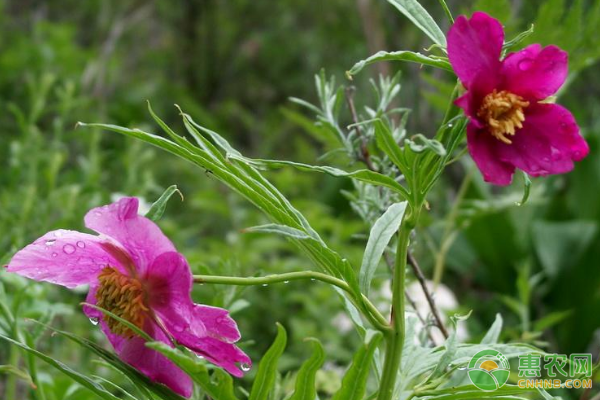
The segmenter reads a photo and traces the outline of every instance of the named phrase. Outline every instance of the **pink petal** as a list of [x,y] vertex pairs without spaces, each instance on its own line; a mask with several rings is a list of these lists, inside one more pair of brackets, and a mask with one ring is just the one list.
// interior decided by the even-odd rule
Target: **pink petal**
[[[123,360],[134,367],[154,381],[165,385],[175,392],[187,398],[191,397],[193,386],[190,377],[166,357],[156,351],[146,347],[144,339],[137,336],[131,339],[118,342],[118,347],[114,346],[116,351]],[[167,337],[154,323],[149,322],[144,329],[154,340],[172,345]]]
[[251,360],[244,352],[235,345],[231,343],[224,342],[216,338],[207,336],[203,337],[194,336],[188,332],[176,333],[173,335],[177,341],[188,348],[203,356],[210,362],[221,367],[234,376],[242,377],[245,373],[237,366],[243,364],[251,365]]
[[543,176],[551,174],[559,174],[571,171],[574,166],[573,161],[579,161],[589,154],[589,147],[579,132],[579,128],[572,114],[562,106],[553,104],[536,104],[527,108],[525,120],[523,128],[517,132],[513,139],[513,143],[509,145],[503,144],[498,148],[501,159],[505,162],[509,163],[533,176]]
[[128,197],[108,205],[92,209],[85,215],[85,223],[87,227],[112,238],[129,252],[138,269],[142,274],[160,254],[176,250],[172,243],[162,232],[158,226],[148,219],[138,215],[138,198]]
[[237,377],[243,376],[243,372],[238,368],[238,364],[250,364],[251,360],[245,353],[232,343],[240,338],[235,322],[231,319],[226,311],[211,307],[197,305],[194,310],[194,319],[188,328],[182,331],[174,330],[170,332],[176,341],[203,356],[209,361],[216,365],[220,366],[233,375]]
[[230,343],[237,342],[241,337],[236,323],[230,316],[227,310],[220,308],[197,304],[194,306],[194,321],[201,321],[209,336],[226,341]]
[[448,33],[447,41],[448,56],[455,72],[465,87],[470,90],[475,78],[479,75],[485,80],[495,80],[499,73],[501,64],[500,58],[504,37],[503,29],[499,21],[482,12],[475,12],[470,20],[463,16],[458,17]]
[[483,129],[478,129],[473,123],[469,123],[467,130],[467,140],[469,152],[482,174],[485,181],[496,185],[505,186],[510,184],[512,180],[512,176],[515,168],[509,163],[502,161],[498,154],[498,147],[503,144]]
[[518,52],[509,54],[503,61],[504,89],[532,100],[542,100],[556,93],[563,84],[568,74],[568,53],[555,46],[549,46],[542,49],[539,44],[533,44]]
[[57,230],[46,234],[15,254],[7,266],[8,272],[13,272],[31,279],[62,285],[70,288],[94,282],[99,272],[108,265],[119,268],[123,268],[118,260],[104,250],[103,244],[108,240],[100,237],[74,231],[64,230]]
[[[185,258],[180,254],[176,252],[166,252],[157,257],[147,270],[145,276],[141,277],[146,287],[149,294],[149,305],[152,310],[157,313],[160,318],[170,330],[180,331],[187,328],[191,319],[194,305],[190,295],[192,288],[193,279],[190,268]],[[204,329],[202,329],[201,334],[204,334]]]

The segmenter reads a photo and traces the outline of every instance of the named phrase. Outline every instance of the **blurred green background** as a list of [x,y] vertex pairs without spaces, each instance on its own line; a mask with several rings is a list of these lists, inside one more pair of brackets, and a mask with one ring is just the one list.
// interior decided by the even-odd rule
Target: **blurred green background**
[[[145,144],[107,133],[73,129],[77,121],[113,123],[158,132],[146,110],[146,99],[169,124],[183,133],[175,102],[200,123],[220,133],[247,156],[315,163],[329,149],[327,140],[312,128],[314,116],[287,100],[291,96],[315,102],[314,75],[323,68],[343,86],[355,85],[358,107],[374,103],[368,79],[402,72],[399,106],[412,108],[408,132],[432,135],[454,83],[448,74],[405,64],[377,64],[348,81],[343,74],[356,62],[379,50],[422,50],[432,43],[389,4],[379,0],[280,0],[276,2],[200,0],[163,1],[69,0],[0,0],[0,262],[4,265],[17,250],[53,228],[81,229],[85,211],[124,195],[140,196],[151,204],[168,185],[177,184],[186,201],[173,198],[159,224],[198,273],[246,276],[310,269],[312,265],[280,237],[241,233],[243,228],[267,222],[261,213],[206,174]],[[506,321],[502,340],[527,341],[561,353],[600,351],[600,171],[600,101],[599,56],[600,1],[517,0],[447,1],[455,15],[484,9],[504,22],[508,40],[535,23],[535,31],[526,41],[559,45],[570,52],[571,76],[558,101],[574,113],[591,148],[591,155],[566,176],[534,180],[531,198],[522,208],[515,205],[523,193],[520,181],[501,191],[484,184],[468,158],[452,166],[429,198],[431,210],[418,231],[414,252],[430,279],[437,263],[444,266],[441,280],[454,294],[458,303],[449,302],[445,313],[474,311],[465,324],[468,340],[478,340],[500,312]],[[322,393],[334,391],[341,368],[351,359],[358,337],[347,324],[339,298],[332,289],[317,281],[265,287],[235,288],[204,285],[195,288],[195,301],[231,308],[243,334],[243,347],[256,361],[273,340],[276,320],[288,327],[289,341],[281,371],[295,371],[310,351],[302,339],[314,335],[325,345],[330,375],[322,378]],[[354,190],[351,181],[281,169],[267,174],[304,214],[328,243],[358,267],[370,227],[354,212],[341,192]],[[104,342],[77,307],[85,295],[46,284],[32,283],[0,271],[3,301],[20,317],[38,318],[55,316],[51,324]],[[38,349],[90,374],[102,369],[91,357],[58,338],[39,341]],[[53,370],[40,365],[39,373],[53,399],[90,395]],[[449,25],[437,0],[421,1],[445,31]],[[0,346],[0,364],[17,363],[4,342]],[[380,269],[381,302],[385,302],[385,268]],[[26,399],[29,388],[19,380],[18,392]],[[0,397],[7,381],[14,376],[1,374]],[[350,112],[344,108],[342,120],[351,124]]]

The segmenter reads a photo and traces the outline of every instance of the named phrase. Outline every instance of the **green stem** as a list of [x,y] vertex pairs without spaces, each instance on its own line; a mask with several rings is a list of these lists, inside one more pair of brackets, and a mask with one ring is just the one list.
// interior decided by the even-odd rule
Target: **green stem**
[[410,235],[419,216],[414,214],[407,217],[400,228],[398,238],[395,264],[393,278],[392,301],[391,324],[392,330],[386,335],[386,354],[379,391],[378,400],[391,400],[393,396],[397,377],[400,367],[405,335],[405,284],[408,249]]
[[386,319],[370,301],[366,296],[362,295],[360,301],[354,298],[354,293],[348,284],[344,281],[326,274],[313,271],[301,271],[295,272],[257,277],[238,277],[222,276],[200,275],[194,275],[194,283],[202,284],[206,283],[213,284],[222,284],[243,286],[264,285],[279,283],[286,283],[290,281],[311,279],[321,281],[337,287],[347,292],[354,301],[355,305],[359,307],[366,315],[374,326],[383,332],[391,330]]

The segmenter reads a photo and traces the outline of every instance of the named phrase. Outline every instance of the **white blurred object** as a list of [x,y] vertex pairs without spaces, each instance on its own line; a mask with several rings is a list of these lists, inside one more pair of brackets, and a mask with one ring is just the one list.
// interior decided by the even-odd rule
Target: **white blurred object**
[[347,315],[345,312],[339,312],[334,318],[332,321],[332,325],[336,328],[342,333],[347,333],[354,329],[354,325],[352,321]]
[[[150,209],[152,205],[152,204],[147,202],[145,198],[138,196],[133,196],[136,197],[139,201],[138,215],[145,216],[145,215]],[[116,192],[111,194],[111,201],[114,202],[126,197],[131,197],[119,192]]]
[[[457,309],[459,305],[454,293],[445,285],[439,284],[436,289],[433,281],[426,281],[426,286],[434,301],[436,307],[444,325],[449,332],[453,329],[449,320],[446,316],[447,313]],[[415,281],[407,287],[407,292],[415,304],[417,313],[426,320],[431,321],[432,317],[430,307],[422,287],[418,281]],[[457,338],[459,342],[463,342],[468,339],[469,335],[464,323],[459,322],[457,329]],[[431,334],[436,344],[444,343],[445,339],[441,332],[436,326],[431,329]],[[418,322],[422,327],[422,324],[419,320]]]

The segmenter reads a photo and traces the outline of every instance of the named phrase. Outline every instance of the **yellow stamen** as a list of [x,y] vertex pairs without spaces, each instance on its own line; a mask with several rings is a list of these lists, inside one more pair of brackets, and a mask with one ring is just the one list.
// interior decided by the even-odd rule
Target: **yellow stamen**
[[[96,294],[97,306],[105,309],[125,320],[142,329],[149,309],[145,303],[145,294],[142,285],[139,280],[127,276],[122,273],[113,267],[107,266],[99,274],[98,279],[100,284]],[[104,320],[112,333],[128,338],[135,336],[135,332],[130,328],[117,320],[104,314]]]
[[513,143],[506,135],[514,136],[517,129],[521,129],[525,120],[524,108],[528,107],[530,103],[522,98],[522,97],[507,91],[499,91],[495,90],[484,98],[481,106],[477,114],[483,121],[485,121],[490,132],[497,139],[507,144]]

